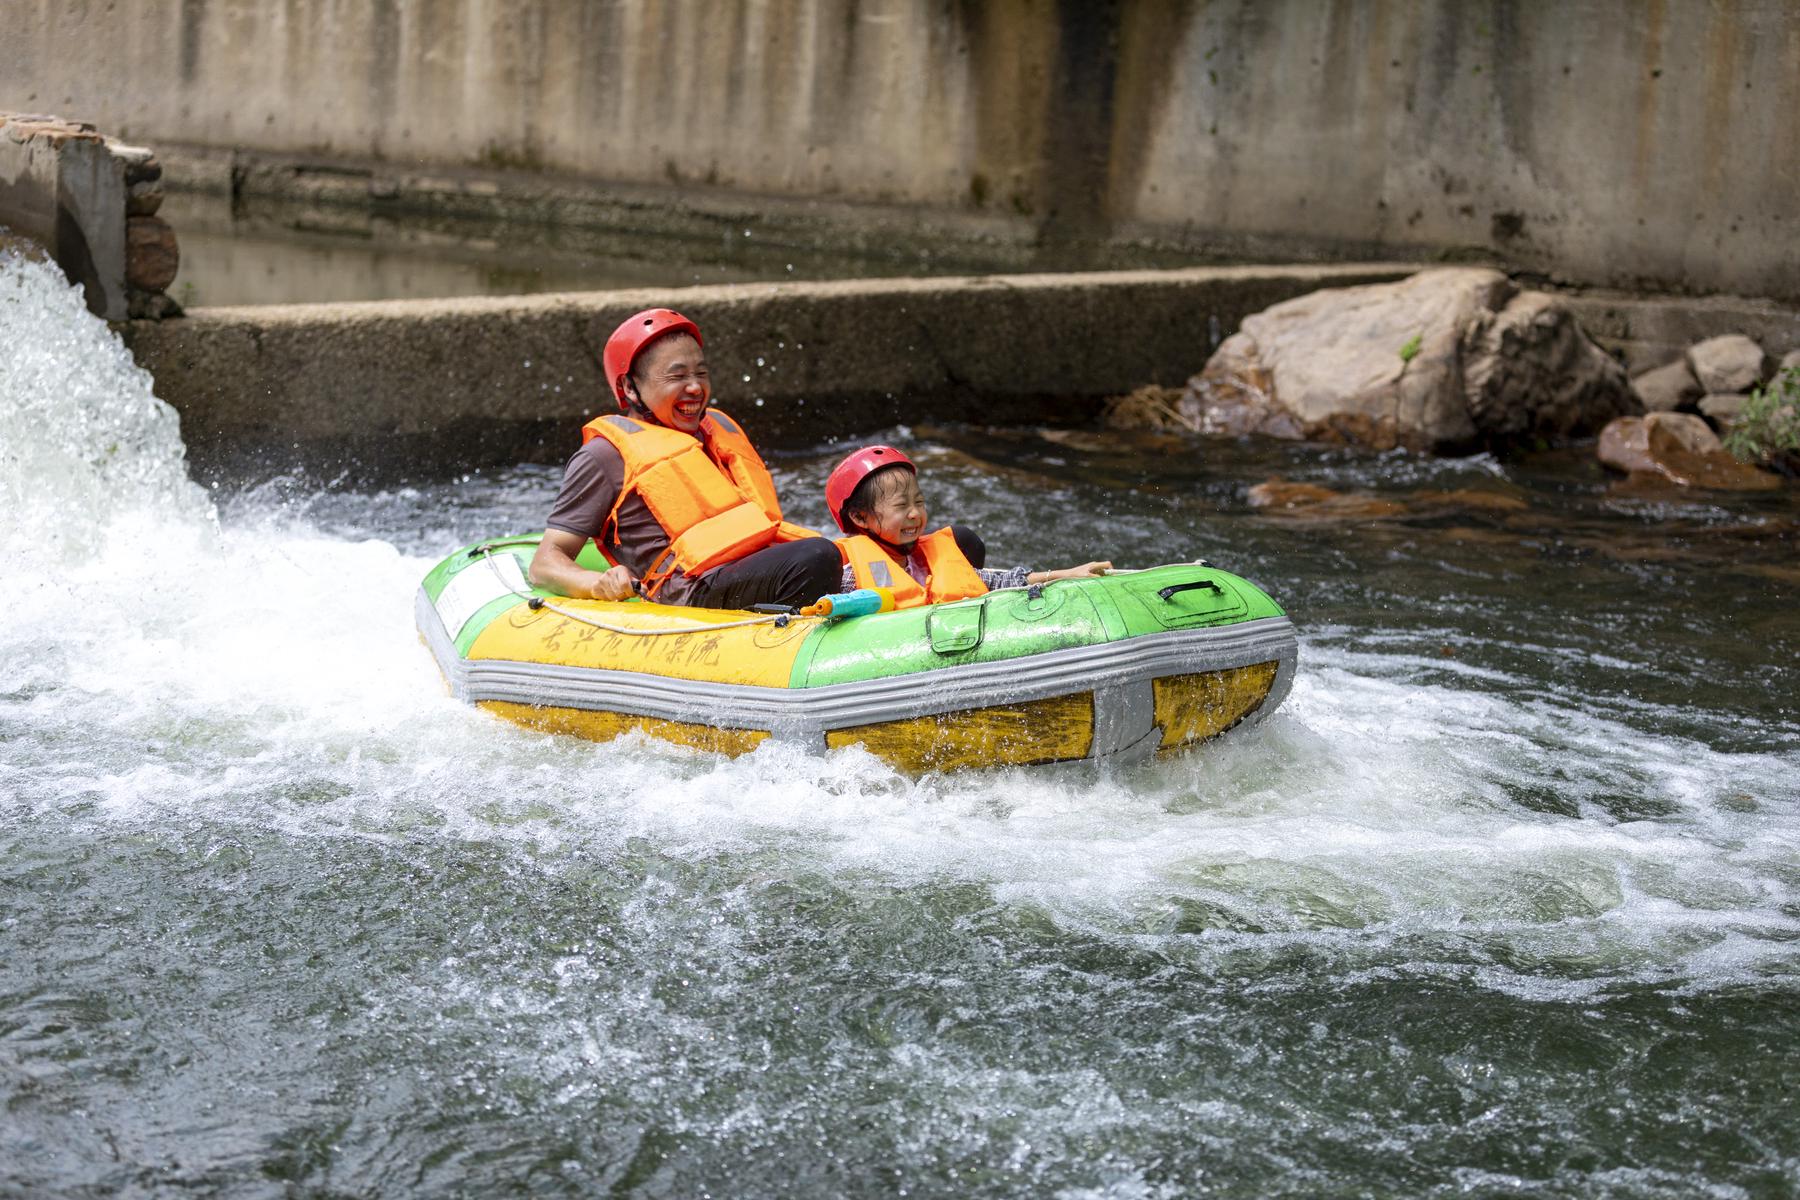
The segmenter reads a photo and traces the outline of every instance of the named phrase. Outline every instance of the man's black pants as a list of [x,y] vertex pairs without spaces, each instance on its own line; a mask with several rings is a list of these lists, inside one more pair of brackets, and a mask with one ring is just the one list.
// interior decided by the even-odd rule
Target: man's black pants
[[827,538],[815,537],[779,543],[708,572],[697,581],[686,602],[694,606],[742,610],[760,602],[800,607],[839,590],[843,562],[835,544]]

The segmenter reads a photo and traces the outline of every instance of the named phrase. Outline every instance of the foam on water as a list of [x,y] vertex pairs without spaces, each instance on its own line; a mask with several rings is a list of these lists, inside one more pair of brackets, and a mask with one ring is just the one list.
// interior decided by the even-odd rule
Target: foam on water
[[[411,626],[410,598],[429,562],[380,541],[326,537],[284,503],[243,503],[221,531],[205,498],[186,478],[174,416],[114,337],[47,268],[13,256],[0,261],[0,309],[12,354],[4,364],[6,614],[0,640],[13,667],[6,688],[40,728],[65,735],[12,767],[11,792],[57,808],[90,799],[119,819],[194,812],[309,834],[389,837],[427,827],[441,836],[502,840],[541,855],[649,836],[681,853],[773,844],[822,868],[910,880],[964,878],[1072,924],[1134,937],[1328,937],[1350,946],[1422,932],[1508,939],[1526,960],[1558,956],[1581,969],[1738,976],[1767,969],[1795,933],[1793,759],[1784,755],[1728,755],[1536,695],[1502,673],[1369,650],[1308,647],[1293,699],[1273,721],[1202,753],[1121,773],[1049,770],[906,780],[856,749],[820,757],[775,744],[732,763],[631,738],[601,748],[513,729],[448,701]],[[1423,686],[1413,678],[1423,665],[1453,672],[1449,685]]]

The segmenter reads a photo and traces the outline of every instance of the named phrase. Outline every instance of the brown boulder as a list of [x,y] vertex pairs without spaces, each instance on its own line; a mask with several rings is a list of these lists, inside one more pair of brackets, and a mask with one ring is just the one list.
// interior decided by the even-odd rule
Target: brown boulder
[[165,197],[163,186],[160,181],[148,181],[129,184],[127,191],[127,216],[154,216],[160,207]]
[[1622,417],[1610,423],[1602,432],[1597,453],[1603,464],[1634,476],[1651,474],[1681,486],[1719,490],[1748,491],[1772,490],[1781,487],[1779,478],[1737,461],[1723,450],[1718,438],[1701,418],[1689,414],[1661,413],[1640,417]]
[[1322,486],[1290,482],[1277,477],[1250,487],[1247,494],[1248,503],[1255,508],[1287,508],[1321,503],[1338,497],[1342,494]]
[[126,278],[129,286],[145,291],[156,292],[165,290],[178,274],[179,252],[174,232],[166,222],[155,216],[132,216],[127,219]]
[[1251,506],[1304,516],[1337,519],[1380,518],[1403,514],[1406,510],[1401,504],[1360,493],[1342,493],[1317,485],[1289,482],[1278,477],[1253,486],[1248,491],[1247,498]]
[[1466,489],[1455,489],[1437,492],[1414,492],[1414,507],[1440,507],[1452,510],[1473,510],[1497,513],[1518,512],[1529,508],[1528,502],[1518,497],[1495,492]]
[[1459,513],[1509,514],[1525,510],[1529,505],[1517,497],[1489,491],[1469,489],[1415,491],[1401,499],[1384,498],[1361,492],[1344,493],[1318,485],[1292,482],[1276,477],[1250,487],[1246,496],[1251,507],[1266,509],[1286,515],[1335,519],[1378,519],[1400,517],[1436,518]]
[[1353,443],[1383,449],[1398,446],[1449,451],[1531,437],[1564,437],[1592,432],[1613,416],[1641,410],[1622,368],[1588,339],[1557,300],[1541,292],[1519,292],[1501,272],[1474,267],[1425,271],[1400,282],[1311,293],[1255,314],[1220,346],[1179,405],[1202,431]]

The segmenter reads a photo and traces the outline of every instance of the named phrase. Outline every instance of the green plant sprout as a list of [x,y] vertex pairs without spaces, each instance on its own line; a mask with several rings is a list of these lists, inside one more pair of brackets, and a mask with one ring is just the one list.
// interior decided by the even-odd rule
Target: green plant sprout
[[1750,463],[1766,464],[1779,455],[1800,455],[1800,367],[1788,367],[1766,386],[1754,389],[1723,441],[1726,449],[1739,460]]

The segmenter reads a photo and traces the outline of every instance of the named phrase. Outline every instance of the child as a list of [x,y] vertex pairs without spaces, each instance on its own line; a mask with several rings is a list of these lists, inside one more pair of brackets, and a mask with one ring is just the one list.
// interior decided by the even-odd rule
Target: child
[[965,526],[948,526],[927,534],[928,507],[918,485],[916,466],[894,447],[876,445],[854,452],[834,469],[826,484],[826,500],[832,516],[847,536],[837,541],[844,563],[842,590],[878,586],[893,591],[897,608],[979,596],[990,590],[1102,575],[1111,568],[1111,562],[1092,562],[1068,569],[1038,572],[1021,567],[1006,571],[984,569],[985,546],[981,538]]

